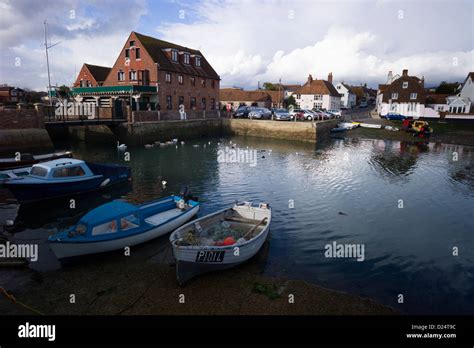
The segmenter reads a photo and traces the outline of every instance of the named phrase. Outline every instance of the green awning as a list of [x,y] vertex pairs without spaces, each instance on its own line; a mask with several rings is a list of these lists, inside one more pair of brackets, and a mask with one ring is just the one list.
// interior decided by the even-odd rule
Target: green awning
[[72,89],[71,93],[74,95],[81,95],[85,94],[89,95],[93,94],[100,95],[118,95],[123,94],[146,93],[157,93],[157,86],[129,85],[124,86],[109,86],[87,87],[77,87]]

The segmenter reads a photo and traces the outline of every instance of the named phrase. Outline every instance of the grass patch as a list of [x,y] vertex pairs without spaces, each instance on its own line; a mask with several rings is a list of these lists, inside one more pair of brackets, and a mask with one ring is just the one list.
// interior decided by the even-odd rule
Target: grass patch
[[258,293],[264,295],[269,298],[269,299],[274,300],[280,297],[280,294],[278,293],[276,285],[272,284],[267,284],[255,282],[253,285],[252,290],[254,293]]

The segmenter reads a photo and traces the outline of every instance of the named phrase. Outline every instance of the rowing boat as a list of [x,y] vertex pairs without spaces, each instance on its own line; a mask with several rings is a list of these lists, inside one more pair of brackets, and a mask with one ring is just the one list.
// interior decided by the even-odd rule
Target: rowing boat
[[216,212],[193,221],[181,227],[172,233],[170,237],[174,258],[176,259],[176,271],[178,283],[182,285],[196,276],[209,272],[232,268],[252,258],[261,248],[268,236],[271,220],[271,208],[267,203],[260,203],[257,208],[247,201]]
[[171,196],[139,205],[134,205],[123,201],[117,200],[101,205],[83,216],[77,224],[71,228],[49,237],[48,240],[52,250],[59,259],[83,255],[101,253],[121,249],[143,243],[171,232],[195,216],[199,210],[200,204],[190,199],[186,201],[181,196]]

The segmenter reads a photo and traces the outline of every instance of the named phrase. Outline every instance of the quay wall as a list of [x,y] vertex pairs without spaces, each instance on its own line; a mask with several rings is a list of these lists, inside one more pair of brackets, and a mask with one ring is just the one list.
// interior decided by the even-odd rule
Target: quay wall
[[252,136],[291,140],[296,140],[308,142],[316,142],[320,138],[329,135],[330,129],[335,127],[338,121],[336,120],[331,120],[315,122],[294,122],[272,121],[253,120],[243,119],[223,119],[224,128],[228,134],[237,135]]
[[53,144],[47,131],[43,129],[25,128],[27,129],[0,129],[0,155],[7,155],[12,158],[15,152],[29,152],[34,154],[38,154],[42,152],[42,150],[53,150]]

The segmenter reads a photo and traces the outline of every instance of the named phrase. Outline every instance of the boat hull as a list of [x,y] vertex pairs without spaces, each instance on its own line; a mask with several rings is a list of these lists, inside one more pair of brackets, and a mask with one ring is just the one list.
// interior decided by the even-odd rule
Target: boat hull
[[[257,236],[249,242],[241,245],[235,244],[227,247],[215,246],[178,246],[172,243],[173,256],[176,260],[176,273],[178,284],[183,285],[193,278],[205,273],[233,268],[247,261],[256,255],[262,247],[268,236],[270,228],[271,218],[271,210],[268,216],[268,222],[258,236]],[[223,252],[223,256],[216,261],[208,262],[200,262],[199,259],[203,252],[209,254]],[[208,216],[213,216],[221,213],[219,212]],[[208,218],[204,217],[195,222]]]
[[17,161],[13,158],[9,159],[0,160],[0,169],[3,170],[14,169],[33,165],[38,163],[57,159],[66,158],[72,158],[72,153],[68,151],[64,152],[54,153],[43,155],[33,156],[32,155],[30,159]]
[[104,241],[86,242],[77,242],[73,243],[69,242],[51,242],[50,246],[58,259],[62,259],[84,255],[100,253],[112,251],[129,247],[143,243],[162,236],[176,229],[194,217],[199,212],[199,206],[195,206],[180,216],[162,225],[151,228],[144,232],[118,239],[113,239]]

